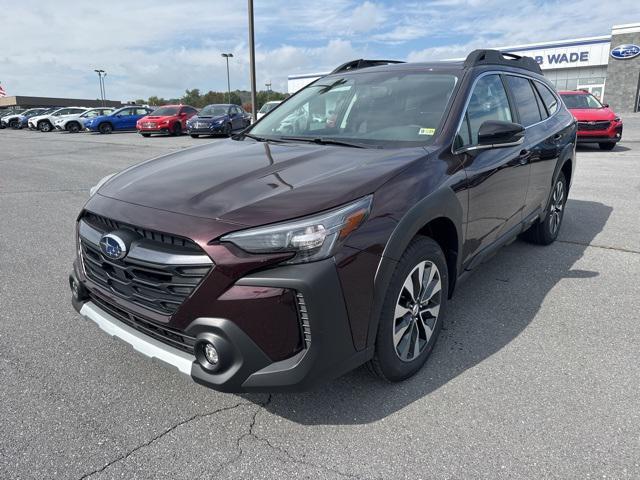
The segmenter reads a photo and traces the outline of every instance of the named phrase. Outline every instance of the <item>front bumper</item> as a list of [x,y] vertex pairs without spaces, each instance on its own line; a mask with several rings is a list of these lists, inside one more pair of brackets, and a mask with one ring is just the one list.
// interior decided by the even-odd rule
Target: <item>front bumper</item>
[[224,122],[218,125],[213,125],[205,127],[198,127],[200,128],[192,127],[187,127],[187,134],[193,134],[208,135],[219,134],[223,132],[225,124]]
[[623,128],[623,123],[613,123],[610,129],[590,131],[578,130],[577,135],[577,143],[616,143],[621,140]]
[[[150,337],[123,323],[83,295],[71,301],[78,312],[98,325],[102,330],[128,343],[137,351],[149,357],[156,358],[191,376],[194,381],[221,391],[274,391],[305,390],[321,382],[338,376],[366,362],[372,355],[371,349],[357,351],[354,346],[341,286],[334,260],[329,259],[309,264],[282,266],[247,275],[234,283],[236,287],[273,287],[295,290],[304,300],[304,309],[308,319],[308,340],[300,351],[287,358],[276,361],[272,360],[233,319],[220,316],[220,311],[194,318],[184,330],[184,334],[196,339],[195,354],[185,352]],[[220,365],[213,372],[197,359],[199,342],[212,342],[220,354]],[[79,282],[81,292],[92,285],[79,281],[80,271],[77,266],[70,281]],[[264,320],[256,317],[257,322]]]

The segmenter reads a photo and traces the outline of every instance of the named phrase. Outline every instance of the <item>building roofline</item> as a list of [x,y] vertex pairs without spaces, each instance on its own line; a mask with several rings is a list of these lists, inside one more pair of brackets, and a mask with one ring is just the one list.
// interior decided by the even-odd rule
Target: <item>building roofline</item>
[[527,50],[539,49],[556,47],[573,46],[597,43],[610,43],[611,39],[611,35],[602,35],[604,36],[599,36],[579,38],[563,40],[559,41],[541,42],[530,44],[525,44],[509,46],[496,47],[497,50],[506,50],[510,51]]

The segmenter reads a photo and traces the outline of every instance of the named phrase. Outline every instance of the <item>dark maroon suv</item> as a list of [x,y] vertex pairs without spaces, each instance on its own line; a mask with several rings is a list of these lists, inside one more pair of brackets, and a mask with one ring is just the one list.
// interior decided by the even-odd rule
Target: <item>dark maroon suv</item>
[[382,377],[393,382],[405,379],[422,368],[438,336],[448,302],[461,279],[518,234],[537,244],[550,244],[558,235],[575,163],[576,122],[532,59],[485,50],[472,52],[464,62],[412,64],[361,60],[348,63],[303,89],[235,138],[200,146],[147,161],[99,182],[77,220],[77,257],[70,279],[75,309],[143,354],[162,360],[207,386],[226,391],[301,389],[342,374],[366,362]]

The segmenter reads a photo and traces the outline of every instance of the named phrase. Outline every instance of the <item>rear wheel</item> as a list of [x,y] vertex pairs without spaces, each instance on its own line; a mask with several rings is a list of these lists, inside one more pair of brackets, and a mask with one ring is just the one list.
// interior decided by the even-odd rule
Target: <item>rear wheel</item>
[[600,143],[599,144],[599,148],[603,150],[609,151],[614,149],[616,145],[616,143],[614,142],[602,142]]
[[80,124],[77,122],[71,122],[67,124],[66,129],[68,131],[71,133],[78,133],[80,130]]
[[99,132],[102,134],[108,134],[112,133],[113,129],[113,127],[110,123],[104,122],[106,123],[101,123],[99,126]]
[[529,242],[544,245],[548,245],[552,243],[557,239],[560,229],[567,197],[567,183],[564,173],[560,173],[554,184],[547,212],[544,218],[539,220],[523,233],[522,237]]
[[409,245],[397,265],[385,297],[378,326],[374,357],[368,364],[372,371],[380,377],[391,382],[401,381],[415,374],[421,369],[431,352],[441,330],[443,314],[448,297],[448,273],[446,260],[441,248],[433,239],[426,237],[417,237]]

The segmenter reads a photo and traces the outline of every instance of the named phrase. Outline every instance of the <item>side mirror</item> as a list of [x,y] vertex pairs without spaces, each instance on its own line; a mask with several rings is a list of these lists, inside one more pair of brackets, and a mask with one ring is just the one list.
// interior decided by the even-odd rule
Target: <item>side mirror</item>
[[455,152],[460,153],[497,148],[514,146],[522,144],[524,140],[525,128],[519,124],[510,122],[495,120],[487,120],[481,124],[478,133],[478,144],[464,147]]
[[604,103],[601,105],[605,108],[608,108],[609,106],[609,104],[608,103]]

